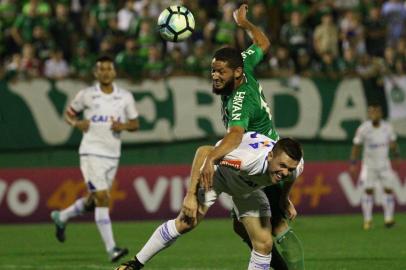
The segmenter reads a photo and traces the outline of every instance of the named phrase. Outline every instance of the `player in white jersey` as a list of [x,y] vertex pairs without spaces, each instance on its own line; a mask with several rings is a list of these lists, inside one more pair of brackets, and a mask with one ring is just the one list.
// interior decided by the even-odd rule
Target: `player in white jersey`
[[[66,121],[73,127],[82,131],[83,135],[79,150],[81,171],[89,192],[88,196],[79,199],[69,207],[60,211],[52,211],[51,216],[56,226],[56,237],[61,242],[65,242],[65,228],[69,219],[87,212],[94,212],[95,221],[110,259],[113,263],[128,253],[128,249],[117,247],[113,236],[111,221],[109,214],[109,191],[112,185],[118,166],[121,150],[120,132],[125,131],[136,131],[139,127],[138,115],[134,99],[131,93],[113,84],[116,74],[113,59],[104,56],[97,59],[94,73],[98,83],[93,86],[80,91],[71,103],[65,114]],[[83,113],[82,120],[78,118],[79,113]]]
[[[259,269],[268,270],[271,262],[272,239],[270,218],[271,214],[269,202],[262,188],[269,185],[273,185],[283,181],[291,183],[303,172],[302,150],[300,144],[291,139],[282,139],[277,142],[273,141],[266,136],[253,132],[244,133],[242,141],[239,146],[228,154],[215,165],[212,187],[201,187],[200,170],[208,155],[213,150],[213,146],[202,146],[197,151],[192,166],[190,183],[184,200],[182,209],[177,218],[166,222],[157,228],[135,258],[119,266],[116,270],[135,270],[140,269],[155,255],[172,244],[180,236],[196,227],[206,214],[208,210],[222,192],[229,194],[232,198],[236,214],[247,230],[253,245],[248,269]],[[296,214],[291,203],[286,210],[292,219]],[[288,202],[289,189],[283,195]]]
[[389,157],[389,149],[396,156],[398,156],[398,147],[396,141],[396,135],[391,125],[382,119],[382,110],[380,105],[374,104],[368,105],[368,114],[369,120],[360,125],[357,130],[353,141],[353,145],[351,153],[351,159],[350,172],[355,177],[356,163],[360,153],[361,147],[363,147],[362,164],[359,178],[359,182],[363,189],[363,194],[361,203],[364,219],[364,223],[363,227],[366,231],[372,227],[372,219],[373,199],[374,189],[377,184],[381,185],[383,189],[383,197],[382,204],[384,212],[384,220],[386,228],[394,226],[394,202],[393,189],[394,173],[392,169]]

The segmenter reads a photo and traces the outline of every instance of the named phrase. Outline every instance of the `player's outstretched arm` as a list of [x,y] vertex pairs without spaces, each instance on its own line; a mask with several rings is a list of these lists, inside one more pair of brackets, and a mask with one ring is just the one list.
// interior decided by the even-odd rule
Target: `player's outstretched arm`
[[351,151],[350,158],[350,165],[349,170],[350,174],[354,179],[356,176],[356,164],[358,159],[360,155],[361,149],[361,145],[357,144],[353,144]]
[[187,193],[184,199],[182,207],[182,212],[185,216],[190,217],[195,219],[197,215],[198,204],[197,201],[197,191],[199,186],[200,170],[204,162],[208,155],[212,150],[214,146],[202,146],[197,149],[192,165],[190,178],[190,182],[188,186]]
[[125,123],[121,123],[117,121],[113,120],[112,121],[111,129],[114,131],[119,132],[126,130],[125,131],[133,132],[139,129],[139,120],[137,119],[132,119]]
[[88,120],[84,119],[85,120],[79,120],[77,117],[75,112],[70,108],[68,108],[64,115],[65,115],[65,121],[71,126],[75,128],[77,128],[83,132],[87,132],[88,129],[90,124]]
[[394,169],[397,170],[399,169],[400,155],[399,145],[398,145],[396,141],[391,141],[390,144],[390,150],[392,157],[392,158],[394,162]]
[[270,41],[263,31],[258,27],[253,24],[248,20],[246,16],[248,8],[248,5],[244,4],[242,4],[238,9],[234,11],[233,15],[237,25],[247,31],[249,36],[250,36],[254,44],[258,45],[262,50],[265,53],[269,50],[270,46]]
[[238,147],[242,140],[245,129],[239,126],[232,126],[221,142],[221,143],[214,148],[207,157],[201,170],[200,176],[202,185],[206,190],[210,190],[212,186],[213,177],[214,171],[214,164],[215,164],[226,155]]

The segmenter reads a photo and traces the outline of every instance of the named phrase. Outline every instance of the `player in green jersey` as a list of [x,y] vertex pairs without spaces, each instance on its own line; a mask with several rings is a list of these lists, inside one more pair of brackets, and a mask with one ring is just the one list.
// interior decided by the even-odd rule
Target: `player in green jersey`
[[[227,133],[221,143],[213,149],[206,159],[201,171],[201,180],[207,190],[211,188],[214,171],[214,164],[237,147],[240,143],[245,132],[254,131],[267,135],[270,139],[277,140],[279,136],[274,127],[270,110],[265,100],[262,88],[254,76],[254,68],[263,58],[264,54],[269,50],[270,42],[264,33],[247,19],[246,15],[248,6],[243,4],[234,13],[235,20],[238,26],[246,30],[253,41],[252,45],[242,53],[235,49],[226,47],[218,50],[213,57],[211,70],[214,94],[221,95],[223,120],[227,129]],[[297,213],[292,203],[288,200],[279,200],[281,192],[291,188],[290,184],[265,188],[265,190],[272,208],[272,228],[277,248],[273,250],[271,266],[276,270],[289,269],[304,269],[303,250],[300,242],[289,226],[287,219],[294,219]],[[234,219],[234,231],[240,235],[247,244],[251,246],[251,242],[242,224]],[[283,260],[279,260],[277,250],[281,252]]]

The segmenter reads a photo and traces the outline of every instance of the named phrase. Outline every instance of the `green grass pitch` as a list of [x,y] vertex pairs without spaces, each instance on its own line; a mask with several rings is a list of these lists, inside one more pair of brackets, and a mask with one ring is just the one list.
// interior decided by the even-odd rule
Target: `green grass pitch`
[[[374,222],[374,228],[370,231],[362,231],[361,226],[361,215],[331,216],[313,216],[299,217],[293,226],[302,241],[305,251],[306,270],[351,270],[406,269],[406,214],[398,214],[396,226],[390,229],[383,228],[382,215],[375,215]],[[73,222],[68,225],[67,232],[67,241],[63,244],[58,243],[54,237],[54,228],[52,224],[2,225],[0,229],[0,270],[6,270],[93,270],[98,269],[103,270],[112,269],[119,264],[109,263],[97,230],[93,223],[83,223]],[[145,269],[201,270],[240,269],[246,269],[250,250],[233,234],[230,219],[203,221],[195,231],[181,238],[170,248],[164,251],[150,262]],[[114,222],[113,226],[117,242],[121,245],[129,248],[132,257],[161,222]]]

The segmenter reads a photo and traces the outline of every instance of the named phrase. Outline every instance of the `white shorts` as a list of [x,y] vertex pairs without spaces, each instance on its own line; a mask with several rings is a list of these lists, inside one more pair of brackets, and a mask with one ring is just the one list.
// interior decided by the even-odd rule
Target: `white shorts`
[[250,186],[244,181],[242,176],[238,175],[235,170],[225,167],[217,166],[213,178],[213,189],[207,192],[203,189],[199,189],[198,194],[198,199],[200,203],[208,207],[212,206],[222,192],[226,193],[232,197],[234,211],[239,219],[246,216],[253,217],[271,217],[270,205],[267,197],[261,188],[261,186],[256,187],[254,186]]
[[102,157],[90,155],[80,155],[80,166],[82,174],[87,185],[89,191],[92,192],[104,190],[109,190],[111,187],[118,168],[119,159]]
[[381,185],[383,188],[388,189],[393,189],[395,177],[394,173],[390,165],[388,163],[388,165],[381,168],[368,167],[367,165],[362,165],[362,166],[359,178],[360,185],[362,186],[364,190],[367,189],[374,189],[377,185]]

